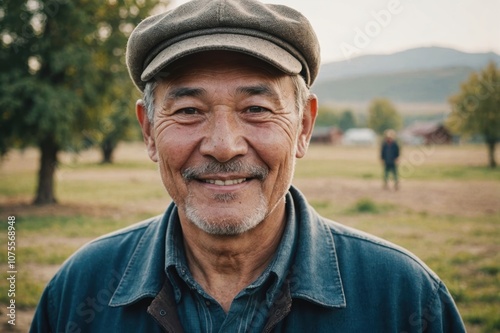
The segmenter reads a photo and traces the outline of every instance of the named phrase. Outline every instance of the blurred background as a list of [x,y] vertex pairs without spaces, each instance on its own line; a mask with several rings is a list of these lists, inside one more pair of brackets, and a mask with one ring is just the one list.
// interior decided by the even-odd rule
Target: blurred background
[[[321,44],[322,67],[312,91],[319,97],[320,109],[309,152],[297,165],[294,182],[320,213],[334,220],[380,236],[407,248],[419,256],[445,281],[456,301],[470,332],[500,332],[500,180],[498,143],[500,136],[500,4],[497,0],[473,1],[387,0],[319,1],[266,1],[288,5],[304,13],[314,26]],[[64,260],[86,242],[98,236],[163,212],[170,200],[161,183],[156,165],[147,158],[134,112],[135,101],[141,97],[129,78],[124,60],[127,38],[135,26],[148,15],[181,5],[186,1],[66,0],[2,0],[0,6],[0,214],[6,235],[8,216],[16,216],[16,257],[18,273],[16,283],[17,325],[9,325],[4,312],[9,301],[7,279],[0,279],[1,331],[25,332],[43,288]],[[401,152],[399,160],[399,190],[383,187],[383,168],[380,158],[381,135],[388,129],[395,129]],[[7,250],[0,253],[3,263],[7,263]],[[5,250],[7,237],[1,237],[0,244]]]

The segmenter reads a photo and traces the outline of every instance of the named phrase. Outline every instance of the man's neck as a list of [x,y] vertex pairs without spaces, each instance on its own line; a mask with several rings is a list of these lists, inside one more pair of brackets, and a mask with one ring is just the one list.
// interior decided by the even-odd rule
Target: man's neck
[[211,235],[199,229],[189,222],[183,224],[184,243],[187,261],[191,272],[194,278],[203,288],[206,292],[216,299],[226,312],[228,312],[233,299],[243,289],[258,278],[270,263],[279,245],[286,224],[284,204],[278,206],[270,215],[255,228],[243,234],[234,236],[221,236]]

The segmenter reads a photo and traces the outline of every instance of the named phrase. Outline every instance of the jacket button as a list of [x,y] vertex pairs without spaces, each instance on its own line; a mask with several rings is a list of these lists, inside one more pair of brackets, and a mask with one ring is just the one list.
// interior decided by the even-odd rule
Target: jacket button
[[160,316],[162,316],[162,317],[166,315],[168,313],[163,309],[162,308],[159,312]]

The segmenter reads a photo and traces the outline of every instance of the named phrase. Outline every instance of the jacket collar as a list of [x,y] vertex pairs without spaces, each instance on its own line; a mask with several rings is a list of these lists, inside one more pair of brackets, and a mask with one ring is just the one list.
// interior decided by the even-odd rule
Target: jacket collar
[[292,298],[299,298],[327,307],[346,307],[346,303],[333,235],[329,227],[321,217],[310,207],[302,193],[293,186],[290,189],[287,200],[291,197],[293,201],[295,215],[299,224],[298,229],[298,245],[296,251],[296,256],[291,268],[290,283],[291,294]]
[[[314,210],[310,207],[302,194],[292,186],[287,196],[287,202],[293,204],[293,214],[298,224],[298,238],[295,258],[292,263],[289,282],[292,298],[300,298],[327,307],[345,307],[346,303],[338,263],[333,236],[328,226]],[[108,305],[114,307],[129,305],[147,297],[156,297],[162,287],[165,277],[165,251],[167,226],[176,218],[177,210],[173,202],[168,208],[164,215],[153,218],[141,238],[122,276],[119,284]]]
[[165,240],[166,230],[168,223],[168,218],[172,215],[172,211],[175,210],[175,206],[171,203],[165,214],[152,218],[148,226],[141,237],[132,255],[117,287],[108,305],[114,307],[129,305],[147,297],[156,297],[162,287],[165,277],[164,267],[165,255]]

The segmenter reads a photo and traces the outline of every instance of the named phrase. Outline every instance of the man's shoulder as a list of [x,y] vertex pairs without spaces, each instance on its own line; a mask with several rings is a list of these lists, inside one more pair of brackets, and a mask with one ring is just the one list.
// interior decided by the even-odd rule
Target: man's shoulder
[[351,266],[355,262],[362,264],[366,267],[370,267],[390,271],[397,270],[408,273],[411,276],[416,273],[420,273],[422,277],[428,279],[434,283],[439,284],[441,279],[419,258],[415,254],[404,248],[391,242],[376,236],[331,220],[320,216],[320,221],[326,226],[333,236],[339,262],[345,262],[346,266]]
[[[86,327],[103,324],[108,321],[109,308],[104,311],[106,305],[111,307],[122,304],[129,304],[147,297],[152,297],[160,290],[162,282],[161,275],[163,264],[162,254],[164,250],[166,222],[162,215],[145,220],[95,239],[86,244],[65,261],[48,284],[43,294],[41,304],[38,311],[46,311],[53,327],[64,327],[70,322]],[[44,315],[39,312],[38,316]]]
[[[136,223],[127,227],[123,228],[97,238],[84,245],[79,249],[64,262],[55,278],[71,275],[83,271],[98,274],[104,271],[116,270],[119,271],[123,269],[140,243],[147,243],[149,238],[153,238],[155,231],[162,220],[162,214]],[[150,232],[151,236],[146,235]]]
[[[415,273],[435,284],[440,282],[439,278],[424,262],[411,252],[389,241],[368,233],[337,222],[320,215],[307,201],[304,195],[297,189],[292,187],[290,191],[297,209],[300,222],[301,251],[313,257],[334,257],[331,263],[335,266],[340,265],[339,269],[348,271],[355,270],[356,274],[363,273],[370,274],[371,268],[382,274],[397,272],[410,276]],[[301,259],[308,260],[307,256],[300,256]]]
[[148,229],[154,228],[161,222],[163,215],[158,215],[135,223],[131,225],[104,235],[97,238],[87,243],[79,250],[74,254],[84,254],[85,252],[100,251],[111,246],[115,249],[121,246],[129,246],[137,242],[141,239]]
[[[380,238],[322,217],[311,210],[310,218],[302,226],[301,232],[311,230],[299,245],[297,256],[301,261],[294,262],[297,268],[292,276],[290,285],[292,297],[299,300],[292,316],[300,330],[309,329],[318,331],[327,330],[332,324],[337,325],[340,331],[371,331],[375,332],[400,331],[422,331],[430,325],[441,331],[440,323],[445,322],[459,332],[463,331],[461,321],[449,292],[437,276],[418,258],[407,250]],[[318,307],[311,307],[313,303],[336,311],[317,311]],[[301,318],[312,318],[307,321]],[[386,319],[380,321],[381,316]]]

